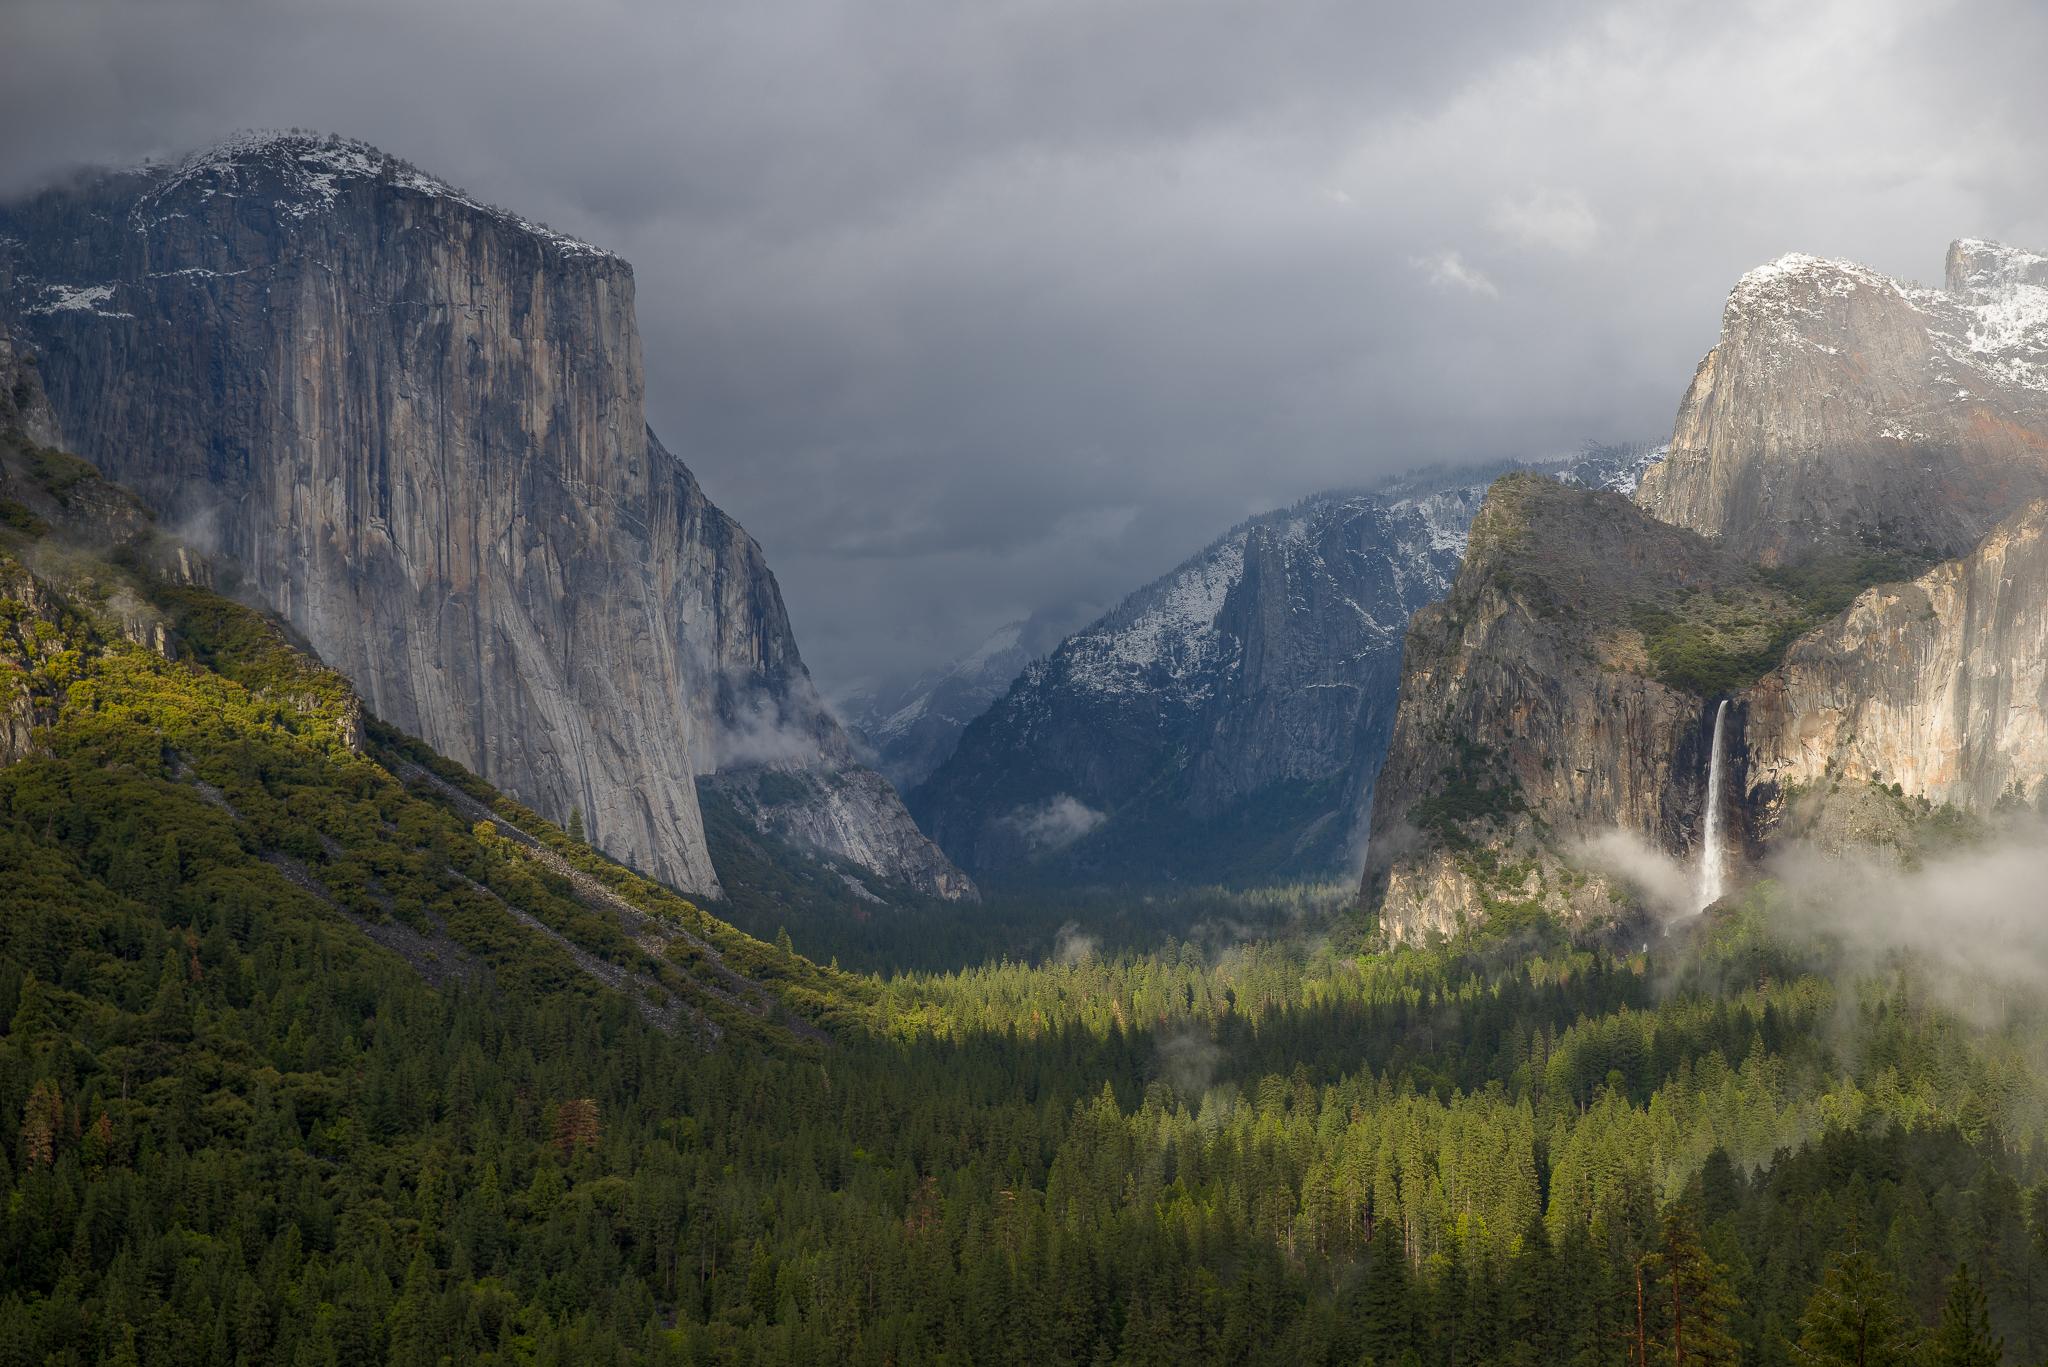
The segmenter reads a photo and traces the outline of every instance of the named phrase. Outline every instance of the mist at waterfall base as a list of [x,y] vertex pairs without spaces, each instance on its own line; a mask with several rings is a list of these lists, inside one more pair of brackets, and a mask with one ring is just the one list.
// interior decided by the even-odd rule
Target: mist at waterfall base
[[1724,796],[1724,734],[1729,702],[1723,698],[1715,708],[1710,736],[1708,772],[1703,795],[1703,829],[1699,851],[1684,862],[1662,851],[1635,833],[1618,827],[1580,841],[1574,849],[1574,861],[1605,874],[1634,889],[1645,904],[1667,928],[1676,920],[1704,912],[1724,895],[1726,875]]
[[[1845,978],[1904,968],[1951,1009],[1980,1024],[1994,1024],[2017,999],[2048,999],[2048,822],[2033,814],[2016,814],[1997,824],[1980,841],[1910,861],[1890,850],[1827,851],[1804,841],[1782,844],[1750,872],[1751,903],[1778,937],[1808,941]],[[1616,829],[1576,842],[1574,861],[1625,886],[1648,913],[1671,927],[1694,918],[1700,882],[1698,858],[1668,855],[1634,832]]]

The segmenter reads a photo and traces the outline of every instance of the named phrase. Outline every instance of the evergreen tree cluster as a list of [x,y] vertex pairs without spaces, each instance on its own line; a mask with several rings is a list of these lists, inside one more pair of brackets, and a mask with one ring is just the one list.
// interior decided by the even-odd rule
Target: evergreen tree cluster
[[[1681,964],[1620,954],[1537,927],[1522,939],[1373,952],[1345,942],[1165,946],[888,976],[840,973],[743,934],[621,868],[360,712],[348,690],[246,609],[126,565],[26,555],[34,529],[0,529],[0,693],[36,719],[28,752],[0,770],[0,1363],[960,1363],[1705,1364],[2036,1362],[2048,1353],[2048,1198],[2038,1009],[1990,1030],[1960,1022],[1904,968],[1856,980],[1773,940],[1757,908],[1732,915]],[[167,656],[121,626],[146,611],[175,644]]]

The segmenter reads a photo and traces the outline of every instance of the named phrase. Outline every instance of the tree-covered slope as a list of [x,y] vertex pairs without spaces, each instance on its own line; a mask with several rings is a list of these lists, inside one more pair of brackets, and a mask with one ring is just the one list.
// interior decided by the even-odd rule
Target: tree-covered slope
[[2048,1352],[2048,1200],[2039,1004],[2016,993],[1986,1027],[1966,1025],[1910,963],[1859,979],[1814,947],[1782,948],[1764,897],[1651,955],[1501,926],[1445,949],[1377,951],[1350,934],[1201,953],[1188,946],[882,979],[845,976],[744,936],[602,858],[361,712],[351,691],[259,617],[203,586],[203,568],[153,536],[137,505],[15,424],[0,456],[0,695],[15,752],[0,770],[0,1367],[36,1363],[1605,1363],[1672,1360],[1682,1316],[1688,1359],[1790,1364],[1793,1346],[1868,1311],[1903,1337],[2002,1335],[2015,1362]]

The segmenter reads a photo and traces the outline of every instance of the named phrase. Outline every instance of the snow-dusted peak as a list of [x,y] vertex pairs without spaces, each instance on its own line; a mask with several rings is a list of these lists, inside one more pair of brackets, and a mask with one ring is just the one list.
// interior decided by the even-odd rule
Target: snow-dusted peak
[[1669,441],[1654,445],[1628,445],[1594,446],[1560,463],[1555,473],[1560,482],[1578,487],[1609,491],[1631,498],[1638,489],[1645,474],[1669,455]]
[[333,211],[345,190],[367,183],[458,204],[527,233],[564,256],[614,259],[611,253],[510,212],[478,201],[453,185],[360,140],[295,131],[240,131],[171,165],[139,168],[162,178],[136,205],[137,226],[145,226],[182,196],[275,194],[280,214],[295,220]]
[[1102,695],[1161,693],[1188,705],[1211,695],[1223,671],[1232,668],[1241,645],[1222,625],[1224,610],[1256,555],[1284,575],[1291,598],[1346,603],[1355,620],[1373,635],[1396,641],[1414,609],[1446,592],[1489,477],[1451,488],[1327,492],[1242,523],[1063,644],[1053,667],[1074,686]]
[[1723,329],[1742,328],[1760,348],[1759,357],[1772,367],[1783,367],[1800,353],[1818,352],[1837,357],[1860,346],[1866,313],[1844,312],[1859,294],[1862,309],[1893,308],[1898,321],[1925,334],[1941,367],[1938,377],[1955,401],[1968,400],[1998,386],[2048,391],[2048,259],[2033,252],[1979,239],[1961,238],[1950,246],[1943,290],[1907,285],[1859,263],[1792,252],[1745,274],[1730,294]]
[[2048,257],[2025,249],[1975,238],[1960,238],[1951,244],[1947,257],[1946,284],[1950,294],[1972,299],[2005,294],[2016,290],[2048,287]]
[[1792,252],[1745,272],[1731,292],[1728,307],[1731,316],[1756,311],[1772,313],[1806,309],[1815,301],[1841,297],[1865,288],[1896,294],[1903,292],[1899,284],[1880,272],[1852,261]]

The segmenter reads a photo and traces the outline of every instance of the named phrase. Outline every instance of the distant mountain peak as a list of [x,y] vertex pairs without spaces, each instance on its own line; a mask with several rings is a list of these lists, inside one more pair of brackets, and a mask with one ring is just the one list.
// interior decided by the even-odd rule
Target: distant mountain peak
[[1628,489],[1662,450],[1633,445],[1598,447],[1564,460],[1402,476],[1370,487],[1327,491],[1243,521],[1038,659],[960,738],[952,755],[911,795],[913,809],[948,852],[971,869],[1002,875],[1138,883],[1233,881],[1332,872],[1347,861],[1389,730],[1404,636],[1414,610],[1444,595],[1466,550],[1469,524],[1490,481],[1516,467],[1591,487]]

